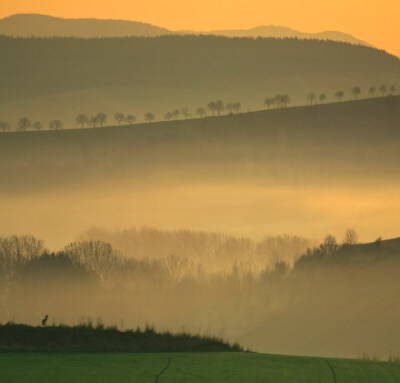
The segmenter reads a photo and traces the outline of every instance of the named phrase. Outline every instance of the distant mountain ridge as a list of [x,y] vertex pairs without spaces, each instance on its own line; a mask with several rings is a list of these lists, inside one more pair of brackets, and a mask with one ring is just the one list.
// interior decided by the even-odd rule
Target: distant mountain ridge
[[287,27],[279,26],[260,26],[245,30],[225,30],[197,31],[187,30],[175,31],[145,23],[135,21],[102,19],[87,18],[75,19],[69,19],[37,14],[18,14],[0,19],[0,34],[9,36],[22,37],[48,37],[53,36],[90,38],[99,37],[158,36],[170,34],[206,34],[219,35],[229,37],[265,37],[288,38],[313,39],[341,41],[356,44],[371,46],[369,43],[358,39],[352,35],[336,31],[325,31],[317,33],[305,33]]

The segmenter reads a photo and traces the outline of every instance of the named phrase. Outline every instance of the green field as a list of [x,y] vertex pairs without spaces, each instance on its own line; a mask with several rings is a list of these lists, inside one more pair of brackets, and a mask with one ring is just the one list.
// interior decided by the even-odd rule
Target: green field
[[138,382],[142,383],[151,382],[255,382],[294,383],[298,382],[317,383],[371,383],[400,382],[400,363],[377,362],[358,360],[311,358],[248,353],[207,353],[123,354],[29,353],[1,353],[0,358],[0,382],[19,383],[54,382],[58,383],[71,382],[75,383]]

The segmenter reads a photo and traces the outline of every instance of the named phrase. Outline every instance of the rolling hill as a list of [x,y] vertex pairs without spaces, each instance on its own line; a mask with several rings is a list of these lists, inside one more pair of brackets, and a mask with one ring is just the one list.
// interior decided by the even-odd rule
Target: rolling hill
[[216,30],[203,32],[187,30],[181,31],[175,31],[145,23],[123,20],[85,19],[69,19],[37,14],[15,14],[0,20],[0,35],[19,37],[72,37],[89,38],[100,37],[159,36],[169,34],[207,34],[231,37],[270,37],[285,38],[289,37],[303,39],[315,39],[340,41],[354,44],[369,45],[369,44],[348,34],[336,31],[327,31],[316,33],[306,33],[297,31],[288,27],[276,26],[261,26],[245,30]]
[[0,118],[15,126],[17,120],[24,115],[47,124],[50,119],[61,119],[66,127],[75,127],[75,118],[78,113],[94,114],[102,110],[112,116],[117,111],[133,114],[140,122],[146,112],[153,111],[160,120],[167,111],[188,107],[193,115],[197,107],[206,105],[210,100],[221,99],[227,102],[241,101],[243,111],[261,108],[265,97],[283,93],[289,94],[293,105],[305,105],[308,92],[325,93],[330,101],[337,90],[344,90],[346,100],[351,97],[351,89],[355,86],[360,86],[364,96],[372,84],[378,88],[382,84],[399,86],[400,80],[400,60],[382,51],[367,47],[329,41],[286,39],[272,39],[230,38],[214,36],[165,36],[150,38],[81,39],[63,38],[44,39],[40,38],[17,39],[3,36],[0,40],[0,53],[3,58],[0,63]]

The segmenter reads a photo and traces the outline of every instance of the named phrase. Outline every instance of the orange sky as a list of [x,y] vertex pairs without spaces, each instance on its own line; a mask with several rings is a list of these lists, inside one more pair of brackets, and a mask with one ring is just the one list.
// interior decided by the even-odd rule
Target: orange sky
[[116,0],[110,1],[96,0],[0,0],[0,18],[16,13],[39,13],[65,17],[81,17],[114,18],[142,21],[172,29],[190,29],[201,30],[235,28],[247,28],[255,26],[268,24],[288,26],[304,32],[316,32],[324,30],[337,30],[349,33],[378,47],[400,56],[400,0],[288,0],[284,1],[268,0],[232,0],[228,1],[214,0],[195,1],[191,0]]

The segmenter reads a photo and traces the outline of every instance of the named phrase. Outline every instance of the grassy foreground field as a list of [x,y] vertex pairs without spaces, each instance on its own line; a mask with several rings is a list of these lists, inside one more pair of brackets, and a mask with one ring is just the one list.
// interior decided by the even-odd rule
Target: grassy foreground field
[[400,363],[377,362],[354,360],[312,358],[246,353],[196,353],[126,354],[32,353],[0,353],[0,381],[10,383],[34,383],[39,382],[72,383],[84,383],[165,382],[234,382],[313,383],[354,383],[358,382],[373,383],[400,382]]

